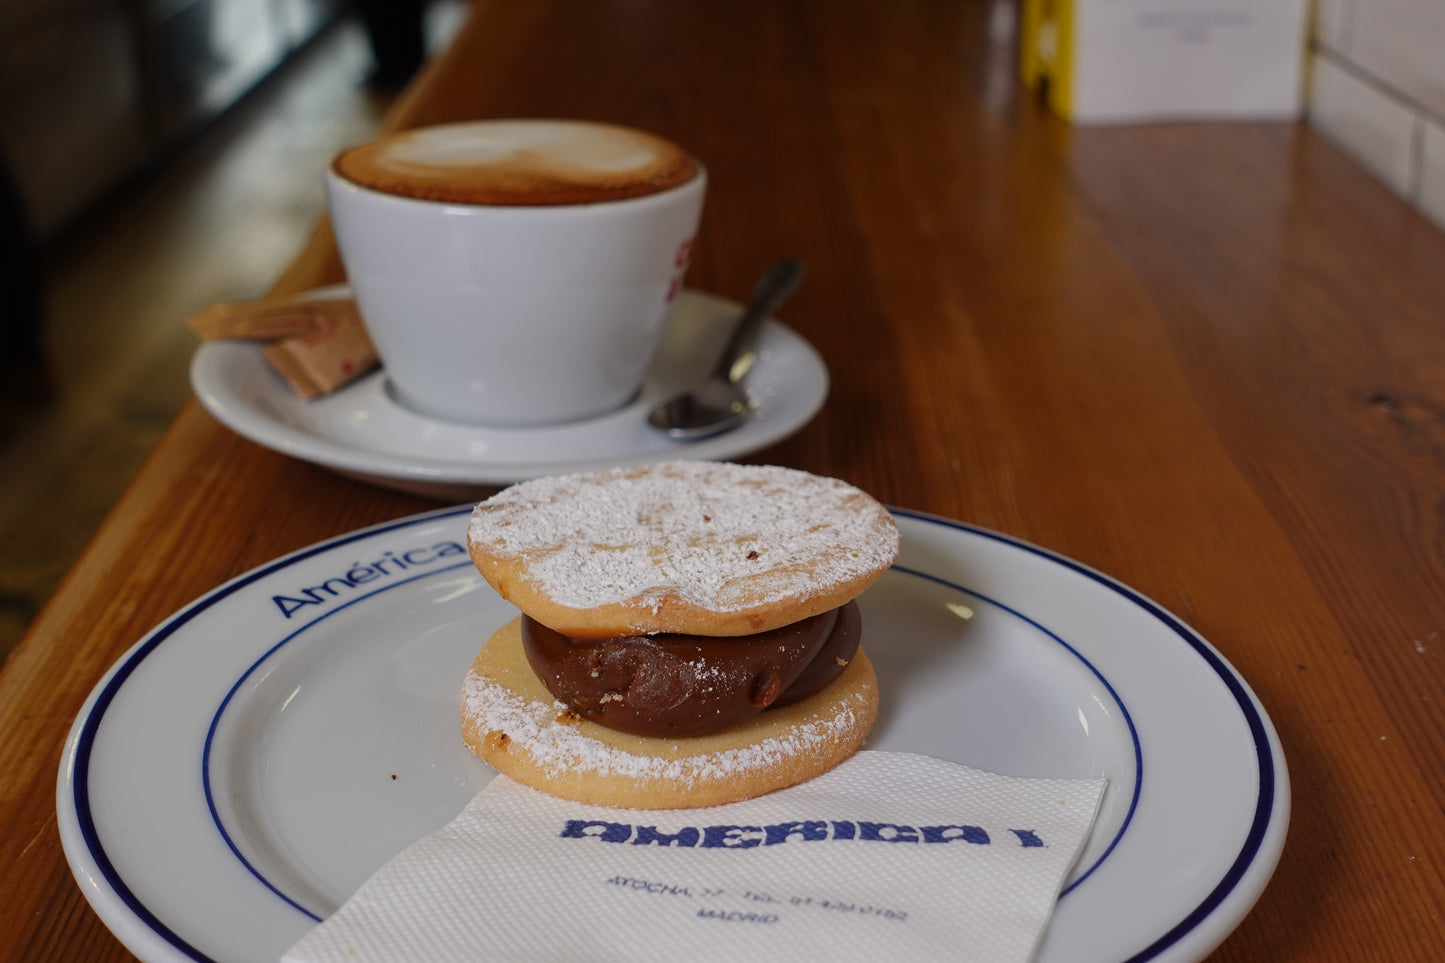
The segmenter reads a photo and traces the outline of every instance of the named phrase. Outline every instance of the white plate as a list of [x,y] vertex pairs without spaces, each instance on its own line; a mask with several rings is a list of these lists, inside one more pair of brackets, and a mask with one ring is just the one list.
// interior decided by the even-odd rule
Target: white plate
[[[175,614],[135,646],[96,687],[74,724],[58,779],[58,814],[67,859],[95,911],[132,951],[146,960],[271,961],[389,857],[449,821],[493,774],[458,739],[457,709],[463,672],[482,641],[515,612],[479,578],[461,547],[469,508],[460,506],[352,533],[287,556],[224,585]],[[1015,776],[1107,777],[1110,782],[1093,836],[1062,898],[1038,958],[1043,961],[1200,960],[1233,929],[1261,893],[1280,855],[1288,817],[1288,782],[1277,736],[1248,687],[1209,644],[1153,602],[1086,567],[1013,539],[945,520],[899,511],[904,549],[898,565],[862,597],[866,645],[880,678],[885,708],[869,747],[923,753]]]
[[[644,419],[652,407],[700,381],[720,350],[741,307],[724,299],[685,289],[677,300],[674,316],[638,397],[616,412],[581,422],[538,428],[490,428],[434,419],[406,408],[394,399],[383,370],[374,371],[330,395],[308,401],[299,398],[263,358],[258,343],[234,341],[207,342],[198,349],[190,366],[193,391],[214,417],[245,438],[289,455],[393,488],[460,499],[470,495],[465,486],[500,486],[536,476],[679,458],[728,459],[766,447],[797,431],[816,414],[828,393],[828,370],[808,341],[775,320],[767,323],[759,336],[759,359],[744,384],[755,406],[753,417],[733,431],[701,441],[678,442],[649,427]],[[349,297],[349,289],[342,286],[310,292],[311,297]]]

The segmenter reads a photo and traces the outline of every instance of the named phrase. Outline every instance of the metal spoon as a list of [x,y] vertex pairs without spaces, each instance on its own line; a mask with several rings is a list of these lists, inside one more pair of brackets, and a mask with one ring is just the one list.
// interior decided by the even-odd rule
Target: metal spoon
[[648,416],[649,424],[676,439],[696,440],[722,433],[738,426],[750,416],[751,407],[741,382],[758,358],[755,349],[758,334],[763,323],[794,289],[803,277],[803,265],[793,258],[773,262],[762,274],[745,309],[709,378],[697,388],[658,405]]

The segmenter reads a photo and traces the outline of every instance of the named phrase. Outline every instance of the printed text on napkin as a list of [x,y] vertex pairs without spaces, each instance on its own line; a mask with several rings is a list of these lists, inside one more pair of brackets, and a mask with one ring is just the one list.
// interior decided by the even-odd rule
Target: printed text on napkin
[[753,800],[709,809],[655,811],[610,809],[557,800],[499,776],[446,828],[416,844],[382,868],[336,913],[286,954],[287,963],[310,961],[518,959],[820,959],[939,958],[1002,961],[1032,958],[1063,882],[1087,839],[1104,787],[1103,780],[1013,779],[917,755],[865,751],[828,774],[799,786]]

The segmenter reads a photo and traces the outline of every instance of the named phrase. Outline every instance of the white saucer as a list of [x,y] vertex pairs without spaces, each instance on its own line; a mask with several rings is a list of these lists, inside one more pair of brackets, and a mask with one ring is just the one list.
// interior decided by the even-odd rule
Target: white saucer
[[[203,344],[192,359],[191,378],[194,393],[215,418],[242,436],[277,451],[391,488],[459,500],[482,488],[500,486],[542,475],[688,457],[723,460],[763,448],[793,434],[816,414],[828,393],[828,372],[820,356],[806,340],[777,321],[768,321],[759,338],[759,360],[744,383],[755,405],[753,417],[732,432],[701,441],[677,442],[649,427],[644,419],[653,406],[700,381],[721,348],[741,307],[718,297],[686,289],[679,297],[673,321],[636,399],[616,412],[582,422],[539,428],[495,428],[449,422],[413,412],[393,399],[383,369],[366,376],[328,396],[308,401],[299,398],[263,359],[260,346],[254,342],[220,341]],[[312,296],[347,297],[350,289],[339,287],[312,292]]]

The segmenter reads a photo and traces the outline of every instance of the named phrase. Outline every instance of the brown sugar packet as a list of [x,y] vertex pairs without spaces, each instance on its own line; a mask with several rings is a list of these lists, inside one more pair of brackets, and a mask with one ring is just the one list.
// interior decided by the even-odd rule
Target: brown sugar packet
[[227,302],[218,304],[190,318],[186,323],[203,340],[234,339],[272,342],[262,349],[263,357],[283,376],[299,396],[309,399],[330,393],[376,367],[380,362],[354,301],[347,299],[332,300]]
[[187,320],[187,326],[203,340],[234,339],[267,341],[303,335],[323,330],[329,323],[328,319],[342,313],[355,313],[355,303],[350,300],[332,300],[286,301],[251,301],[218,303]]
[[325,325],[318,330],[274,342],[263,348],[262,354],[302,398],[310,399],[332,392],[379,365],[379,358],[353,302],[346,302],[348,309],[325,315]]

